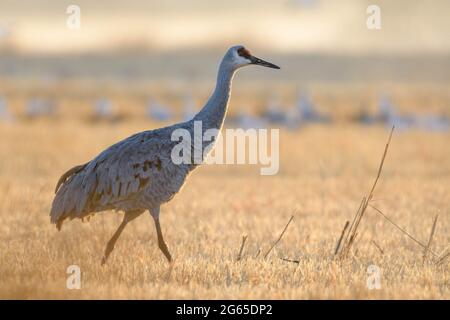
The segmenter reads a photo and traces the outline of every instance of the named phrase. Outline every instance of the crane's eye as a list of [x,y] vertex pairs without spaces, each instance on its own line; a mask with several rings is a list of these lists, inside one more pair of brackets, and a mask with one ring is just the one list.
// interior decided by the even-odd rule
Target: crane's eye
[[239,56],[246,58],[247,58],[247,59],[251,57],[251,54],[250,53],[246,48],[242,47],[237,50]]

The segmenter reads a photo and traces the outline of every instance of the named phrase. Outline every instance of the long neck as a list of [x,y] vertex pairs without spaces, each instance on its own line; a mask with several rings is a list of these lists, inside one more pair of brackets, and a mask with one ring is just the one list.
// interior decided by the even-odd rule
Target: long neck
[[231,92],[231,84],[235,71],[226,64],[222,62],[219,68],[215,90],[206,104],[194,118],[193,121],[202,121],[202,125],[203,129],[208,129],[215,128],[220,130],[223,124],[226,113]]

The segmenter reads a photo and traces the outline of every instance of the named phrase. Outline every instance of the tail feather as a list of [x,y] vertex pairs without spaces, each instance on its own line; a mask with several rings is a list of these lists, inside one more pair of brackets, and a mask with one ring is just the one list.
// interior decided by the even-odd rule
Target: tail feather
[[55,190],[55,194],[56,194],[60,186],[69,178],[73,175],[79,172],[84,169],[87,165],[88,163],[85,164],[76,166],[72,168],[62,175],[58,181]]
[[57,229],[60,230],[63,222],[66,218],[77,213],[77,205],[82,199],[84,195],[82,188],[83,175],[81,173],[88,163],[72,168],[62,175],[57,184],[55,192],[56,194],[52,204],[50,215],[52,223],[56,224]]

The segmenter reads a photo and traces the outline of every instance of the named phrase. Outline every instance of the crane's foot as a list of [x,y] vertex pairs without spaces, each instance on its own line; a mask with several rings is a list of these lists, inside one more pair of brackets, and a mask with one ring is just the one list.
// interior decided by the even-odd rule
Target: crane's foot
[[102,259],[101,265],[103,266],[106,262],[109,256],[113,250],[116,242],[121,234],[126,225],[129,221],[131,221],[128,214],[125,214],[124,218],[122,222],[112,237],[108,242],[105,251],[104,256]]
[[173,260],[170,254],[171,253],[168,253],[164,255],[166,256],[166,257],[170,265],[171,262],[172,263]]
[[102,267],[106,262],[109,256],[113,250],[114,249],[114,245],[113,245],[109,242],[108,241],[107,247],[106,247],[104,255],[101,262]]
[[103,256],[101,262],[101,266],[104,266],[106,264],[108,257],[109,256]]
[[170,264],[172,262],[172,258],[167,246],[164,241],[165,240],[159,240],[158,243],[160,249],[163,253],[167,259]]

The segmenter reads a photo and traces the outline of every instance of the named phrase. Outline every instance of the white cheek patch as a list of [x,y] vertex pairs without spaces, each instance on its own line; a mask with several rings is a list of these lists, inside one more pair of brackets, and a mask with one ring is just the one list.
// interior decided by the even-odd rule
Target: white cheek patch
[[240,65],[244,65],[252,63],[251,62],[251,61],[243,57],[239,56],[237,59],[237,61]]

